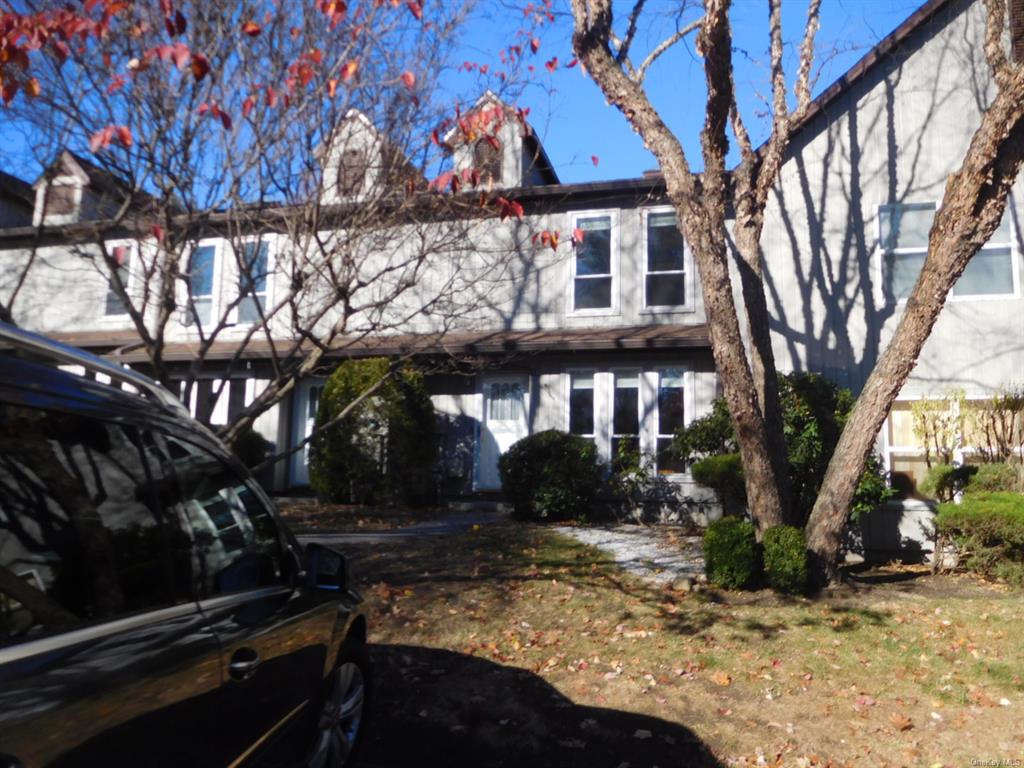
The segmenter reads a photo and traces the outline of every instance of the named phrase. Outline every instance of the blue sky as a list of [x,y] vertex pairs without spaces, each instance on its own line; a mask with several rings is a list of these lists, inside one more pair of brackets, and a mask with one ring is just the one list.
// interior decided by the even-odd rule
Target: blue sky
[[[616,108],[607,106],[596,85],[581,74],[579,68],[561,69],[550,75],[542,63],[556,55],[561,63],[572,59],[569,20],[561,16],[553,27],[545,28],[537,57],[536,86],[530,87],[519,102],[531,109],[529,117],[563,183],[639,176],[657,164]],[[819,53],[828,55],[828,61],[821,61],[815,94],[828,86],[919,7],[924,0],[823,0],[821,26],[817,39]],[[699,164],[699,133],[703,118],[703,73],[700,60],[687,48],[678,47],[672,55],[663,57],[651,71],[646,81],[652,101],[682,142],[694,165]],[[761,103],[757,94],[766,92],[764,74],[767,55],[767,16],[765,0],[734,0],[733,25],[737,86],[741,109],[754,139],[765,138],[765,123],[757,114]],[[490,0],[483,0],[483,15],[466,35],[476,43],[466,46],[466,58],[480,60],[500,46],[510,27],[497,22],[497,11],[491,17],[485,10]],[[791,51],[802,39],[806,0],[784,0],[783,35]],[[792,77],[796,64],[790,59],[787,72]],[[596,168],[590,159],[593,154],[600,159]],[[647,7],[658,10],[658,2],[648,2]]]
[[[560,67],[551,75],[542,64],[555,55],[562,65],[572,59],[569,17],[563,13],[541,33],[542,46],[533,60],[536,70],[519,104],[530,108],[529,117],[563,183],[635,177],[657,164],[617,110],[606,105],[599,89],[576,68]],[[923,0],[823,0],[817,47],[822,58],[818,63],[815,94],[828,86],[919,6]],[[652,100],[679,137],[693,164],[699,165],[699,133],[703,117],[703,75],[701,63],[688,46],[678,46],[652,68],[646,82]],[[767,46],[766,0],[735,0],[732,13],[737,85],[741,108],[755,141],[764,138],[766,122],[759,115],[759,95],[767,91],[764,78]],[[456,59],[496,63],[496,51],[512,42],[523,16],[507,6],[512,0],[480,0],[476,15],[463,36]],[[31,180],[39,170],[16,127],[6,122],[0,111],[0,140],[7,147],[0,168]],[[802,37],[806,0],[783,0],[783,33],[791,54]],[[465,96],[487,86],[468,75],[453,73],[446,87]],[[665,20],[659,28],[638,36],[634,51],[658,43],[667,29]],[[679,0],[649,0],[648,10],[680,5]],[[555,0],[555,9],[564,11],[568,0]],[[790,54],[787,70],[791,77],[796,67]],[[528,0],[514,0],[518,7]],[[596,168],[590,157],[599,158]]]

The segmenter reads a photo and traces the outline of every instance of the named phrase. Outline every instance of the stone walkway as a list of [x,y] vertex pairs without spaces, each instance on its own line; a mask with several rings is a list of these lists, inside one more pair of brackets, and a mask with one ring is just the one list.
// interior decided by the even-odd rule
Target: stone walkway
[[672,545],[667,541],[665,528],[654,526],[621,525],[610,528],[557,527],[557,531],[581,542],[598,548],[609,553],[623,570],[649,581],[657,583],[669,583],[684,579],[702,583],[705,579],[703,555],[700,536],[679,536]]

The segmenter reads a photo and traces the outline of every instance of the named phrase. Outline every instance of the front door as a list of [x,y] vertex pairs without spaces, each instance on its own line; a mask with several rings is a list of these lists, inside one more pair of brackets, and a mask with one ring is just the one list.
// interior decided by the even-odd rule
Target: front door
[[[304,380],[297,386],[293,400],[294,406],[293,416],[292,445],[297,445],[312,434],[324,382],[318,379]],[[303,448],[292,455],[291,463],[292,486],[309,486],[309,470],[308,465],[310,446],[308,442]]]
[[483,414],[478,445],[477,486],[478,490],[499,490],[501,482],[498,470],[498,459],[508,448],[528,434],[527,408],[528,381],[526,376],[491,376],[483,378]]

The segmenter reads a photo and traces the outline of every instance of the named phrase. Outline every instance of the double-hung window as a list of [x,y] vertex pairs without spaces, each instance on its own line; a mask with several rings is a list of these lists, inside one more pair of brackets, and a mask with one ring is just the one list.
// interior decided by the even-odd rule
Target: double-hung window
[[595,433],[595,401],[594,372],[574,372],[570,374],[569,419],[569,432],[593,440]]
[[680,307],[686,305],[686,275],[684,242],[678,227],[675,213],[670,211],[648,211],[645,216],[646,222],[646,251],[644,261],[644,308]]
[[573,264],[572,307],[574,312],[614,310],[614,285],[613,218],[611,214],[597,215],[582,215],[574,218],[575,248]]
[[[132,252],[129,246],[120,245],[110,248],[111,256],[116,265],[116,273],[126,294],[129,286]],[[105,297],[104,310],[104,316],[118,316],[127,314],[125,304],[115,285],[112,274],[108,281],[108,289]]]
[[192,253],[188,271],[188,287],[191,306],[186,312],[186,325],[196,324],[207,326],[213,321],[213,294],[216,247],[212,245],[198,246]]
[[614,373],[611,451],[613,466],[622,466],[639,453],[640,445],[639,437],[640,431],[640,375],[638,371],[624,371]]
[[682,369],[670,368],[659,371],[658,376],[657,411],[657,435],[656,452],[657,470],[659,474],[671,474],[684,472],[686,468],[684,463],[674,456],[672,449],[674,435],[677,430],[684,426],[684,404],[685,400],[684,373]]
[[242,256],[239,266],[239,294],[241,298],[238,307],[238,322],[244,324],[259,322],[266,309],[269,245],[266,240],[245,242],[242,247]]
[[[923,266],[928,250],[928,238],[936,210],[935,204],[930,202],[882,206],[879,210],[880,244],[883,255],[884,285],[890,298],[897,301],[905,300],[911,293]],[[1011,295],[1016,293],[1014,262],[1016,250],[1013,241],[1008,210],[995,234],[973,257],[952,290],[953,298]]]

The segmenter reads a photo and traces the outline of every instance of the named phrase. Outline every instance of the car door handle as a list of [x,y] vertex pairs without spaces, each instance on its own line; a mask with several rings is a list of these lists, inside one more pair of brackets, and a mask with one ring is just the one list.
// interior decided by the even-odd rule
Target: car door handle
[[229,666],[229,673],[232,679],[240,681],[250,678],[255,672],[261,662],[261,660],[257,652],[250,648],[245,647],[237,649],[233,654]]

